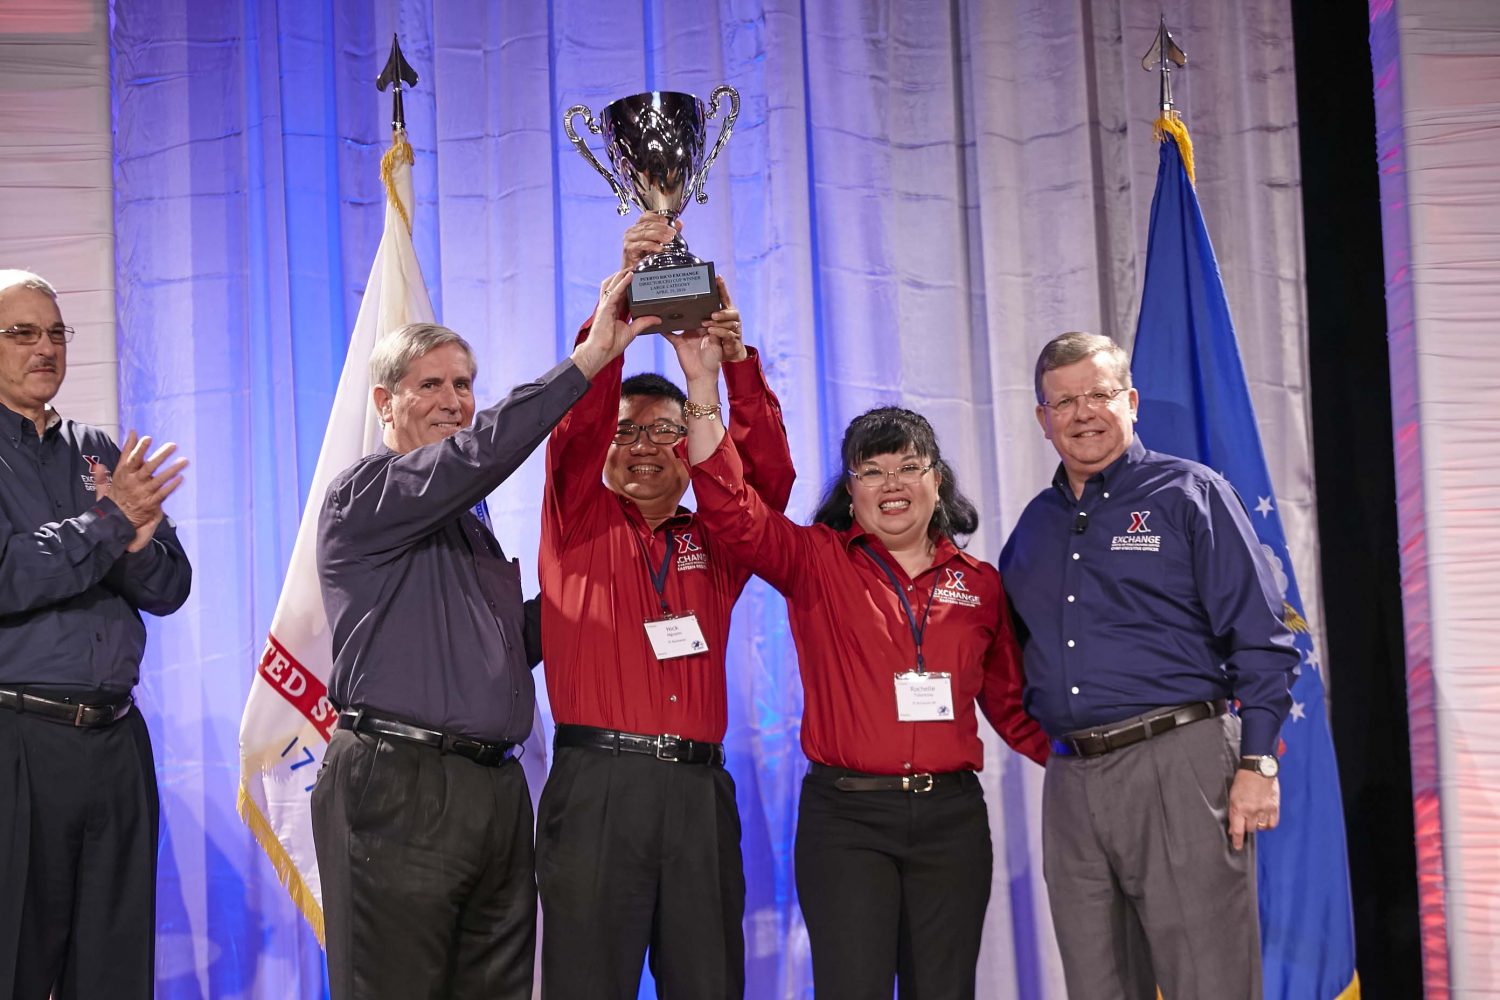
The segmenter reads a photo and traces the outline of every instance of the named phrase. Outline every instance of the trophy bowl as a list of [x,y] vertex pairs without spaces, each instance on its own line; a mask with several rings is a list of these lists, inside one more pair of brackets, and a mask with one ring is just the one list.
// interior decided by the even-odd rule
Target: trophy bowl
[[[692,200],[707,202],[704,186],[709,169],[728,140],[739,112],[739,93],[725,84],[713,90],[708,105],[690,93],[663,91],[641,93],[611,102],[597,118],[585,104],[573,105],[564,115],[564,130],[570,142],[607,182],[618,199],[618,214],[629,214],[631,206],[661,215],[669,222],[678,218]],[[636,266],[629,296],[632,314],[661,316],[662,323],[648,332],[694,329],[722,306],[717,289],[714,265],[691,254],[679,233],[662,251],[648,255]],[[573,127],[573,118],[582,114],[588,131],[603,136],[605,154],[613,170],[606,170]],[[717,116],[721,100],[727,96],[731,105],[712,149],[705,155],[707,121]]]

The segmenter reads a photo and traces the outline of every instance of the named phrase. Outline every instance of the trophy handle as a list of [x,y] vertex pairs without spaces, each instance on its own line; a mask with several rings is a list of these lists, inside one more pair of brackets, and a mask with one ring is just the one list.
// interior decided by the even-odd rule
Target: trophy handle
[[704,185],[710,168],[729,138],[740,111],[740,99],[736,89],[726,84],[718,87],[711,93],[709,107],[706,114],[708,120],[716,116],[721,98],[727,95],[730,100],[730,110],[721,127],[720,133],[695,182],[697,203],[707,203],[708,198]]
[[574,129],[573,120],[577,115],[584,115],[587,129],[595,135],[602,134],[602,128],[586,105],[578,104],[571,107],[565,112],[564,129],[568,139],[578,151],[609,184],[612,190],[619,200],[617,211],[621,217],[629,214],[629,199],[623,187],[613,175],[602,166],[585,142]]

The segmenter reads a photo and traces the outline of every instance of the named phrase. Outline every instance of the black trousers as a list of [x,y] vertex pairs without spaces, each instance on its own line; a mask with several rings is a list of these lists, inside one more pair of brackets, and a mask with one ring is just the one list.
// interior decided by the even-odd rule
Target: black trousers
[[834,1000],[890,1000],[894,980],[901,1000],[972,1000],[985,912],[990,894],[992,849],[986,808],[977,776],[964,771],[956,782],[925,792],[842,792],[833,787],[834,778],[854,772],[815,765],[803,782],[795,848],[796,881],[801,909],[810,939],[816,997]]
[[540,800],[537,834],[537,871],[543,914],[542,993],[547,1000],[635,1000],[647,953],[659,997],[675,1000],[738,1000],[745,993],[743,919],[745,889],[740,847],[740,827],[733,780],[724,768],[659,761],[641,754],[616,754],[584,748],[560,748]]
[[312,796],[313,828],[322,888],[330,988],[334,1000],[361,998],[483,998],[487,1000],[530,1000],[532,982],[536,919],[530,796],[519,762],[490,767],[408,742],[340,730],[332,738]]
[[144,1000],[154,993],[155,888],[159,807],[152,752],[145,723],[136,709],[115,724],[99,729],[79,729],[0,708],[0,997],[22,1000],[75,1000]]

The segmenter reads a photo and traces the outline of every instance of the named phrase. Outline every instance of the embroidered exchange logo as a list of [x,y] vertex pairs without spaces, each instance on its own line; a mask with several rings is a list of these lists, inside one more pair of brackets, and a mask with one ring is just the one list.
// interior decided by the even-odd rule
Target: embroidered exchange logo
[[965,571],[944,567],[946,576],[942,584],[935,588],[934,600],[944,603],[975,607],[981,606],[981,598],[970,590],[965,581]]
[[1162,535],[1150,533],[1147,523],[1152,511],[1130,511],[1130,521],[1125,534],[1112,536],[1111,551],[1160,552]]
[[[103,465],[105,464],[99,456],[85,454],[81,456],[89,465],[90,471],[80,475],[84,490],[92,493],[97,492],[97,485],[92,470],[93,464]],[[110,480],[106,477],[106,486]]]
[[700,544],[695,541],[691,532],[684,532],[676,537],[678,552],[676,568],[679,573],[690,570],[706,570],[708,565],[708,556]]

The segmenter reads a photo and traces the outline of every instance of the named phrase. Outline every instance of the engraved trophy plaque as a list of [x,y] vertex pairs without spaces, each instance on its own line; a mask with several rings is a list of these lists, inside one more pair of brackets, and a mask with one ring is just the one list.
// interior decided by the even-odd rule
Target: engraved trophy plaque
[[[666,91],[642,93],[611,102],[596,119],[588,107],[579,103],[565,111],[564,130],[570,142],[607,182],[619,200],[618,214],[628,215],[631,205],[663,216],[669,223],[679,217],[694,197],[700,204],[708,201],[704,185],[709,169],[729,138],[740,110],[737,90],[724,84],[714,89],[707,106],[693,94]],[[679,233],[662,251],[646,256],[635,268],[628,296],[632,315],[660,315],[662,323],[648,332],[691,330],[721,307],[713,264],[692,255]],[[573,127],[573,118],[583,114],[588,131],[604,135],[606,155],[614,172],[605,169]],[[712,149],[704,156],[707,120],[715,118],[725,96],[730,106]]]

